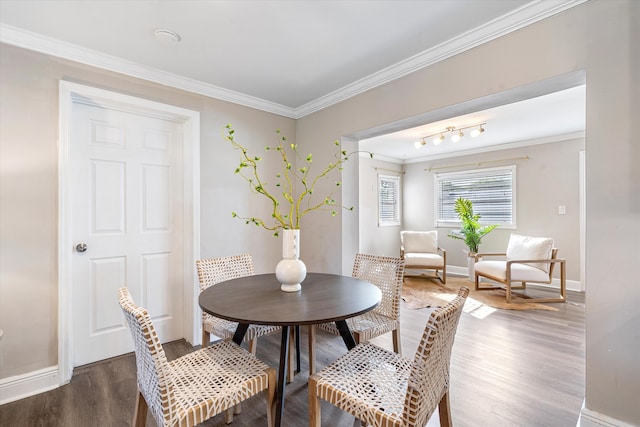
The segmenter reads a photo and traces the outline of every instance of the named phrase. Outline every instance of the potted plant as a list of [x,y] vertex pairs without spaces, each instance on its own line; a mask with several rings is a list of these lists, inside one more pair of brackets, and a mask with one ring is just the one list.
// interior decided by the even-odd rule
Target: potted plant
[[312,153],[304,156],[299,153],[297,144],[286,144],[287,137],[280,135],[280,130],[275,130],[278,137],[278,145],[265,147],[265,155],[276,155],[281,165],[280,171],[270,181],[262,177],[258,167],[263,157],[248,154],[247,148],[235,140],[235,129],[228,123],[226,140],[230,142],[233,148],[240,151],[240,165],[234,170],[248,182],[250,190],[269,199],[272,206],[271,219],[267,221],[259,217],[239,215],[232,211],[232,216],[243,220],[248,224],[254,224],[272,232],[275,237],[283,229],[283,259],[276,268],[276,274],[281,282],[283,291],[296,291],[300,289],[300,283],[306,275],[306,268],[299,258],[299,234],[302,218],[313,211],[328,211],[335,217],[338,208],[352,211],[355,208],[337,205],[332,192],[342,184],[336,180],[334,188],[325,197],[318,197],[315,193],[316,185],[323,179],[327,179],[333,170],[342,170],[342,166],[355,152],[349,153],[341,149],[339,140],[333,143],[336,149],[335,159],[319,171],[316,175],[312,175],[313,165]]
[[454,209],[458,216],[461,222],[461,228],[449,231],[448,236],[455,239],[464,240],[469,250],[468,255],[468,270],[469,280],[474,280],[474,272],[475,256],[478,252],[482,238],[495,229],[499,225],[482,225],[479,221],[481,215],[473,213],[473,204],[471,200],[462,198],[458,198],[455,203]]

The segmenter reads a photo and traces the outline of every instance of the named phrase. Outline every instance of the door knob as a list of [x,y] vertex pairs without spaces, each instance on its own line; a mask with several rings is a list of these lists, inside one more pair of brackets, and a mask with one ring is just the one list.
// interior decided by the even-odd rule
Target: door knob
[[87,245],[84,243],[80,243],[76,245],[76,251],[81,253],[86,251],[87,249]]

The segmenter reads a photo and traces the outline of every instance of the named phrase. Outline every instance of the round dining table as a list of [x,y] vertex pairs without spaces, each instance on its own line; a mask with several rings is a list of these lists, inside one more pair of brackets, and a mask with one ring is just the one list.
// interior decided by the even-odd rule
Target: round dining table
[[362,314],[375,308],[381,301],[381,292],[378,287],[364,280],[346,276],[321,273],[308,273],[302,284],[302,289],[296,292],[283,292],[274,274],[253,275],[221,282],[203,291],[199,297],[199,304],[202,310],[214,316],[239,323],[233,338],[234,343],[241,344],[250,324],[282,326],[276,402],[275,425],[281,426],[284,407],[286,383],[285,374],[288,368],[290,328],[299,326],[335,322],[347,349],[355,347],[356,343],[347,325],[346,319]]

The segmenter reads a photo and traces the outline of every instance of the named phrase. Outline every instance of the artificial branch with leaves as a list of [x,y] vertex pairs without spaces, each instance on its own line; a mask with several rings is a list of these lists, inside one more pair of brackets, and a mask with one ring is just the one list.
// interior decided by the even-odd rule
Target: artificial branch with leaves
[[[266,181],[260,174],[258,166],[263,157],[249,155],[248,150],[234,139],[235,129],[228,123],[226,139],[233,147],[241,152],[241,160],[239,166],[235,169],[235,173],[241,175],[248,183],[251,191],[264,196],[269,199],[272,205],[272,222],[268,223],[257,217],[243,217],[232,211],[232,216],[272,231],[276,237],[280,229],[299,229],[301,218],[312,211],[330,211],[332,216],[337,215],[336,208],[352,211],[355,208],[337,205],[332,193],[336,188],[341,186],[341,182],[337,181],[333,190],[323,198],[314,198],[315,187],[321,179],[327,178],[330,173],[336,169],[341,171],[344,163],[357,152],[348,153],[341,149],[339,141],[333,141],[337,151],[335,155],[336,161],[329,163],[317,176],[312,176],[312,154],[303,157],[299,152],[297,144],[286,144],[287,138],[280,134],[280,130],[275,130],[279,140],[277,146],[266,146],[264,151],[268,154],[276,152],[282,165],[282,170],[276,174],[273,182]],[[299,186],[299,193],[295,194],[296,186]]]

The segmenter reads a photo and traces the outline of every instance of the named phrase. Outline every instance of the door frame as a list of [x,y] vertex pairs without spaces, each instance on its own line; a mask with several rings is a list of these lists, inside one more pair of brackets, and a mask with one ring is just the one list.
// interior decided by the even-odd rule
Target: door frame
[[70,163],[69,159],[72,107],[75,100],[91,101],[106,107],[134,113],[141,113],[181,122],[183,127],[183,187],[184,193],[183,210],[184,232],[183,257],[183,289],[184,303],[183,336],[188,342],[197,343],[199,334],[198,309],[196,301],[197,282],[194,270],[194,264],[200,253],[200,112],[67,81],[61,80],[59,86],[59,130],[58,153],[58,367],[58,375],[60,386],[70,382],[73,372],[74,349],[73,336],[73,266],[72,212]]

